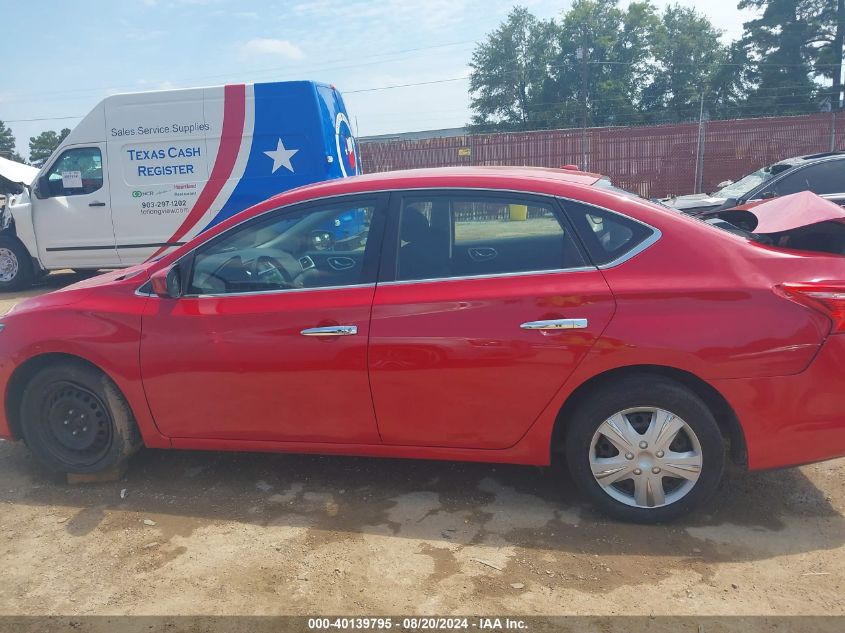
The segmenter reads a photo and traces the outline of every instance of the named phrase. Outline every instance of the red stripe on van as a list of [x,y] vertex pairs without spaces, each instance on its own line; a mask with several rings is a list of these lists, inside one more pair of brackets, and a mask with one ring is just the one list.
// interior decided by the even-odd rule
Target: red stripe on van
[[[197,223],[208,210],[231,175],[236,162],[243,136],[245,117],[245,107],[246,87],[242,84],[237,85],[225,85],[224,90],[224,112],[220,146],[209,178],[199,195],[191,211],[177,230],[166,242],[170,243],[177,242]],[[151,256],[155,258],[168,247],[162,247]]]

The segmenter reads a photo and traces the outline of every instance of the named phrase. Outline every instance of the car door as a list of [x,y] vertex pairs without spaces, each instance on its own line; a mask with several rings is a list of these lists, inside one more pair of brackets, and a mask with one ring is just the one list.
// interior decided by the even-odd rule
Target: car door
[[379,429],[384,443],[498,449],[514,445],[530,427],[603,331],[614,310],[614,299],[600,271],[587,263],[555,199],[530,195],[467,190],[393,193],[379,282],[375,295],[370,332],[369,370]]
[[106,157],[106,143],[68,147],[55,159],[37,183],[33,219],[40,259],[47,268],[66,267],[94,268],[116,266],[120,264],[116,249],[112,219],[107,171],[103,168]]
[[158,428],[169,437],[316,442],[379,443],[367,374],[367,338],[384,215],[384,197],[372,196],[336,198],[272,212],[235,227],[204,244],[178,265],[186,267],[186,295],[174,300],[151,296],[145,311],[140,357],[146,395]]

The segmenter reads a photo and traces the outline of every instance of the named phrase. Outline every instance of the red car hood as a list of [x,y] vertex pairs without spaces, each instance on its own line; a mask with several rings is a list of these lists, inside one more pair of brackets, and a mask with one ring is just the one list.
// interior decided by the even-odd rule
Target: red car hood
[[728,212],[739,211],[747,211],[754,215],[758,223],[752,232],[760,234],[780,233],[823,222],[834,221],[845,223],[845,209],[837,204],[820,197],[809,190],[797,193],[757,202],[752,202],[732,208]]

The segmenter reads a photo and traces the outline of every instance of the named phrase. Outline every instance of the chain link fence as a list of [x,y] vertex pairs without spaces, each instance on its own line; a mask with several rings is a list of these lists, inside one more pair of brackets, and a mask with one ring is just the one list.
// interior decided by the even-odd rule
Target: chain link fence
[[614,127],[471,135],[414,140],[362,141],[360,150],[365,173],[429,167],[483,165],[560,167],[571,163],[610,177],[616,185],[646,197],[660,197],[715,190],[718,183],[739,178],[761,167],[793,156],[845,149],[845,111],[797,116],[713,121],[637,127]]

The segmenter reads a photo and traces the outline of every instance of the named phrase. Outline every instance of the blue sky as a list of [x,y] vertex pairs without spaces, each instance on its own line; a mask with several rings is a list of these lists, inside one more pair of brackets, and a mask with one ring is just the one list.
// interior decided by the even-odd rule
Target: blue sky
[[[79,118],[107,94],[229,83],[294,79],[315,79],[335,84],[344,95],[357,132],[362,135],[462,126],[469,118],[466,69],[474,45],[501,22],[514,4],[514,0],[291,0],[88,0],[83,3],[0,0],[5,30],[0,42],[0,120],[7,121],[17,138],[19,153],[28,156],[28,138],[46,129],[73,127]],[[750,13],[736,10],[737,0],[679,0],[707,14],[729,39],[738,36]],[[571,1],[526,0],[520,3],[542,18],[559,14]],[[418,86],[372,91],[366,89],[419,82],[441,82]],[[656,0],[656,6],[664,6],[669,0]],[[45,121],[20,121],[47,117]]]

